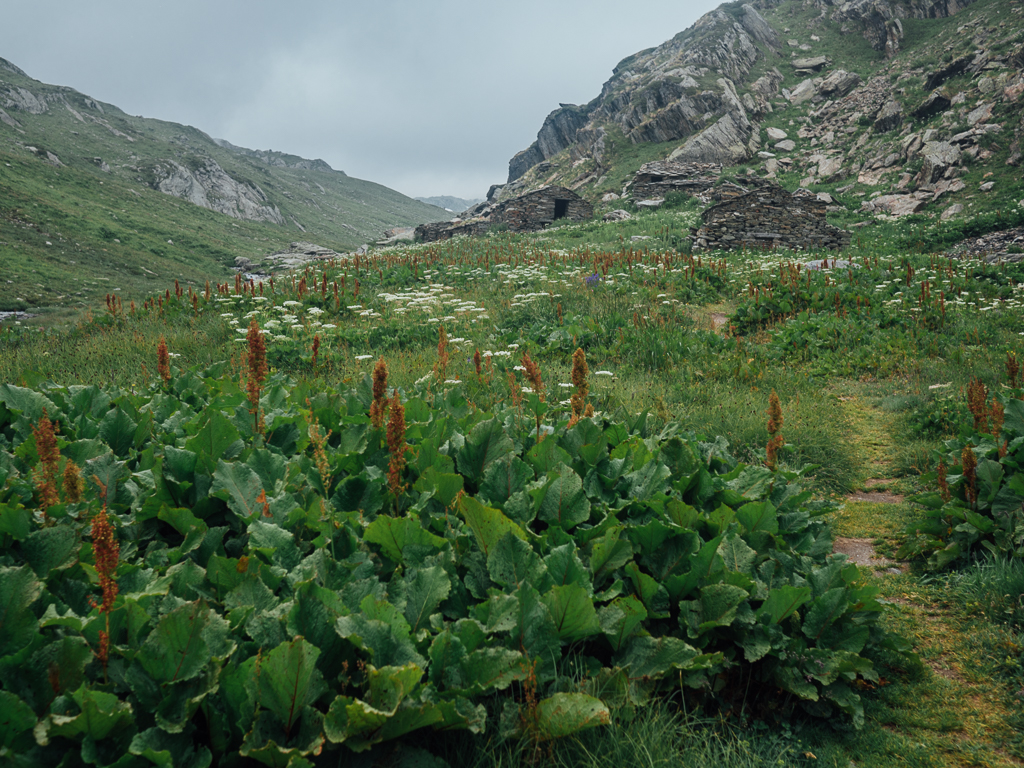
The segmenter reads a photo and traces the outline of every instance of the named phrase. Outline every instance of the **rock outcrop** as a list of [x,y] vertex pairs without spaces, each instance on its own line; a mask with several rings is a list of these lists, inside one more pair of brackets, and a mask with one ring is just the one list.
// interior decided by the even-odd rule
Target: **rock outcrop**
[[216,161],[208,158],[194,162],[190,168],[172,160],[161,161],[152,170],[156,180],[154,187],[163,193],[184,199],[196,205],[240,219],[269,222],[283,225],[285,220],[276,206],[269,204],[266,194],[257,185],[241,183],[230,177]]

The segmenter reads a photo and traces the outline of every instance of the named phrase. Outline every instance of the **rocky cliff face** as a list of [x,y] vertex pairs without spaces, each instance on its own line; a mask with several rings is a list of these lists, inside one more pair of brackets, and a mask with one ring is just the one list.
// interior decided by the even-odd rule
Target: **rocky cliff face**
[[[753,0],[747,4],[729,3],[699,19],[694,26],[661,45],[622,60],[595,100],[582,107],[563,106],[547,117],[535,143],[510,160],[508,185],[502,194],[511,194],[537,183],[561,183],[585,193],[614,171],[615,159],[608,157],[609,142],[673,143],[661,156],[685,162],[749,163],[770,148],[761,146],[762,127],[779,109],[802,104],[806,111],[843,99],[859,89],[873,94],[853,120],[870,120],[875,132],[884,134],[904,127],[905,86],[901,95],[893,83],[867,85],[868,72],[861,73],[867,59],[872,70],[904,51],[908,20],[949,18],[974,4],[975,0]],[[866,56],[847,63],[831,54],[819,34],[836,38],[855,35],[867,42]]]
[[230,177],[216,161],[208,158],[196,164],[194,168],[188,168],[173,160],[161,161],[153,169],[156,180],[155,187],[161,192],[187,200],[193,204],[237,218],[253,221],[262,221],[283,225],[286,221],[276,206],[269,204],[266,194],[257,185],[241,183]]

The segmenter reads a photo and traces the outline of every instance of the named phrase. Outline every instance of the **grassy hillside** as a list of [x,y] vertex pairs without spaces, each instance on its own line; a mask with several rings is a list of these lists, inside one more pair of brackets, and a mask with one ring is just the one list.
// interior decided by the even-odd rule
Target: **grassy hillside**
[[[83,301],[113,290],[136,293],[174,278],[197,283],[228,277],[236,256],[263,255],[296,240],[313,241],[341,252],[377,240],[384,229],[444,219],[445,212],[371,182],[355,179],[322,163],[279,153],[259,153],[221,145],[196,128],[128,115],[114,106],[97,102],[71,89],[44,84],[0,66],[0,104],[9,119],[0,123],[0,254],[7,270],[0,282],[0,310],[83,305]],[[236,182],[261,189],[269,206],[279,209],[284,225],[233,218],[156,191],[160,166],[168,160],[193,170],[212,159]]]

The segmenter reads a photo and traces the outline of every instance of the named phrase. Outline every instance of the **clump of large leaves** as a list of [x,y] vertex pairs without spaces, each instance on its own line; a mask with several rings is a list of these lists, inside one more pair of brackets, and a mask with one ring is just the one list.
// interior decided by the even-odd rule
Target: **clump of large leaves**
[[[423,729],[499,730],[547,740],[608,722],[613,714],[681,684],[696,697],[728,699],[753,680],[767,697],[780,690],[823,716],[838,708],[860,723],[863,709],[853,683],[876,676],[866,652],[880,644],[901,645],[877,625],[881,607],[854,567],[833,555],[824,510],[798,487],[799,475],[737,464],[721,439],[708,443],[670,427],[654,435],[644,418],[592,418],[558,426],[538,443],[532,414],[475,412],[456,392],[431,400],[407,396],[408,490],[397,497],[389,490],[387,441],[369,422],[369,382],[347,393],[316,392],[277,378],[263,395],[266,432],[254,435],[246,395],[214,369],[178,375],[169,385],[138,396],[87,387],[0,388],[0,681],[3,685],[3,747],[24,764],[56,763],[72,749],[94,765],[207,765],[247,757],[271,766],[304,766],[336,748],[363,750]],[[38,460],[31,428],[44,409],[60,426],[61,461],[74,460],[88,480],[85,500],[38,509],[32,473]],[[89,521],[104,503],[117,525],[121,548],[107,668],[94,657],[107,621],[96,609],[98,577],[90,545]],[[326,467],[317,466],[309,436],[313,419],[329,438]]]
[[[946,480],[948,492],[945,498],[941,490],[921,494],[911,499],[925,507],[924,519],[911,524],[908,529],[909,538],[899,552],[900,556],[926,556],[928,568],[940,569],[984,549],[1002,557],[1024,558],[1024,461],[1024,403],[1022,390],[1014,390],[1009,396],[1001,397],[1005,421],[997,438],[990,432],[964,430],[959,437],[946,441],[934,457],[949,468]],[[964,450],[971,450],[976,464],[973,483],[963,469]],[[930,473],[924,480],[938,483],[938,473]]]

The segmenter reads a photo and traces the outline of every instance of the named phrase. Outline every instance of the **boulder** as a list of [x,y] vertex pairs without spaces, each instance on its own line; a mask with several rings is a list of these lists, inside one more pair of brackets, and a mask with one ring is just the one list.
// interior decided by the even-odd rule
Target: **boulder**
[[972,126],[982,123],[986,123],[992,115],[994,104],[990,103],[984,103],[972,111],[967,116],[967,122]]
[[601,199],[602,202],[609,202],[614,201],[620,199],[620,195],[613,193],[606,193]]
[[817,176],[824,182],[833,181],[845,175],[841,158],[822,158],[819,162],[817,172]]
[[793,60],[792,64],[795,69],[805,71],[818,72],[825,68],[829,63],[828,57],[824,56],[816,56],[818,57],[798,58]]
[[780,141],[788,138],[788,134],[784,130],[773,127],[769,127],[766,132],[769,139],[773,141]]
[[848,72],[840,69],[829,73],[821,82],[818,89],[822,96],[833,98],[840,98],[848,94],[861,83],[861,77],[857,74]]
[[796,146],[795,141],[787,139],[777,143],[774,147],[776,150],[789,152],[794,150]]
[[980,191],[987,192],[992,190],[995,186],[995,182],[990,181],[982,184],[979,186]]
[[604,214],[603,221],[609,222],[620,221],[626,221],[633,218],[629,212],[621,209],[617,209]]
[[795,105],[800,104],[814,97],[818,92],[813,79],[807,79],[798,84],[795,89],[789,93],[788,100]]
[[963,212],[964,208],[962,204],[957,203],[950,206],[941,213],[940,218],[941,221],[946,221],[955,216]]
[[958,147],[948,142],[928,141],[920,151],[925,161],[919,176],[920,183],[929,184],[934,183],[943,177],[946,171],[958,163],[961,157],[961,152]]
[[933,91],[924,101],[913,110],[912,114],[915,118],[922,119],[927,119],[950,108],[951,104],[951,99],[945,94],[939,91]]
[[903,216],[916,213],[925,205],[924,201],[912,195],[882,195],[872,200],[861,202],[862,210],[875,213],[885,213],[895,216]]
[[894,100],[886,102],[876,116],[873,128],[876,133],[886,133],[896,129],[903,123],[903,112],[901,103]]
[[645,209],[655,209],[659,207],[664,203],[664,199],[650,199],[637,202],[635,204],[638,208]]

